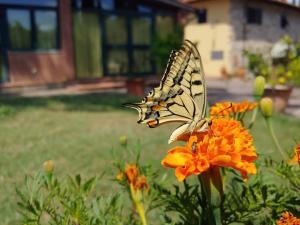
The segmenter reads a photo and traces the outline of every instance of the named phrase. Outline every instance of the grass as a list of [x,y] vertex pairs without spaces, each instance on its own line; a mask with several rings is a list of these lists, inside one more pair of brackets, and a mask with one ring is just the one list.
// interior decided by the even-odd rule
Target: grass
[[[44,98],[0,98],[0,155],[0,212],[1,224],[16,224],[19,217],[16,210],[16,204],[15,187],[21,185],[25,174],[32,174],[41,169],[42,162],[51,158],[55,161],[57,174],[75,174],[80,173],[88,177],[107,172],[106,179],[110,178],[117,172],[112,169],[112,163],[115,159],[124,157],[124,160],[131,160],[119,145],[119,137],[124,134],[128,137],[130,146],[134,146],[139,141],[142,146],[144,162],[154,164],[152,165],[165,171],[160,165],[160,161],[169,147],[167,141],[170,131],[177,125],[166,125],[156,129],[149,129],[136,123],[138,113],[121,107],[122,103],[137,100],[132,97],[120,95],[88,95],[84,96],[71,96]],[[282,115],[276,115],[274,119],[274,127],[281,143],[285,149],[292,149],[300,131],[300,120]],[[274,148],[271,140],[266,130],[263,118],[259,118],[252,131],[259,154],[272,152]],[[106,193],[111,189],[111,181],[101,183],[101,192]]]

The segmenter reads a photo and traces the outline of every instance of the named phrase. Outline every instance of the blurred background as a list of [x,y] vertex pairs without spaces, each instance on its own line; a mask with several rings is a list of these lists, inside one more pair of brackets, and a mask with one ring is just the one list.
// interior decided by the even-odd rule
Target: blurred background
[[[160,160],[169,147],[167,141],[173,125],[167,125],[157,129],[148,129],[141,125],[136,125],[137,113],[122,108],[122,103],[137,101],[152,88],[158,85],[164,71],[171,50],[180,48],[183,40],[190,39],[200,51],[206,76],[208,89],[208,99],[211,104],[222,100],[239,101],[245,99],[252,100],[252,82],[256,75],[263,75],[267,80],[266,95],[272,97],[277,111],[274,126],[284,147],[289,148],[294,145],[300,130],[300,46],[300,0],[126,0],[0,0],[0,181],[0,224],[16,224],[19,217],[17,212],[14,187],[22,184],[24,174],[34,174],[46,159],[54,159],[58,174],[79,173],[87,176],[109,171],[106,176],[110,178],[114,175],[111,162],[124,155],[124,161],[129,159],[120,147],[119,140],[120,135],[130,146],[141,145],[144,153],[143,158],[161,170]],[[272,150],[272,142],[263,130],[264,122],[259,118],[260,123],[255,124],[253,131],[258,152],[263,154]],[[99,191],[106,193],[113,189],[109,180],[101,184]]]

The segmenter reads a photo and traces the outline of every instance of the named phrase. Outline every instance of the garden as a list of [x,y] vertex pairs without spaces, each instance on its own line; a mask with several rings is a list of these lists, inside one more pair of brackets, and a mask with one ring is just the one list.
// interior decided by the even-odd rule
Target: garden
[[[155,103],[157,95],[163,96],[169,87],[162,83],[159,89],[154,89],[144,99],[124,94],[110,93],[45,97],[33,97],[1,96],[0,115],[1,172],[0,201],[0,213],[1,223],[7,225],[13,224],[34,225],[42,224],[103,225],[151,224],[194,225],[269,225],[300,224],[300,148],[299,135],[300,119],[284,114],[283,100],[286,96],[276,95],[276,89],[291,89],[299,84],[299,46],[288,37],[281,39],[281,54],[270,61],[258,52],[245,52],[250,70],[254,76],[252,98],[239,102],[234,102],[230,99],[222,102],[212,102],[208,92],[208,103],[200,97],[203,90],[202,76],[188,77],[190,86],[188,90],[179,82],[175,83],[172,97],[161,98]],[[196,121],[188,132],[177,128],[177,124],[169,123],[156,129],[149,129],[137,123],[137,114],[132,110],[124,107],[124,103],[141,102],[128,105],[139,110],[139,122],[143,122],[152,128],[165,123],[163,117],[170,108],[180,114],[193,112],[191,118]],[[170,47],[162,42],[157,42],[156,53],[160,48],[161,61],[165,61]],[[196,104],[206,107],[206,117],[201,117]],[[193,44],[187,41],[182,51],[193,51]],[[171,45],[179,45],[176,40]],[[189,90],[190,97],[185,97]]]
[[[223,181],[225,201],[222,199],[222,215],[218,215],[218,210],[212,210],[204,205],[201,186],[196,175],[192,175],[179,182],[172,170],[161,165],[161,160],[165,158],[170,147],[167,143],[168,137],[174,125],[166,125],[156,129],[149,129],[135,123],[136,113],[121,107],[122,103],[138,101],[138,98],[122,95],[87,95],[85,96],[69,96],[42,98],[26,98],[14,97],[1,99],[1,179],[1,218],[3,224],[176,224],[220,224],[217,220],[223,219],[222,224],[275,224],[283,212],[290,221],[294,218],[289,213],[299,216],[299,169],[294,150],[297,143],[300,120],[271,112],[267,101],[264,115],[257,104],[252,103],[253,111],[245,111],[234,115],[246,125],[250,125],[255,112],[256,118],[249,132],[253,137],[254,143],[250,142],[256,149],[258,158],[255,162],[257,172],[244,180],[234,169],[226,168],[220,171]],[[275,134],[284,155],[280,153],[271,135]],[[207,212],[217,221],[205,222],[205,216]],[[219,189],[213,189],[210,196],[219,196]],[[275,133],[268,132],[269,123]],[[235,110],[246,110],[236,105]],[[215,105],[222,109],[222,105]],[[289,161],[294,157],[294,162]],[[172,147],[179,145],[175,143]]]

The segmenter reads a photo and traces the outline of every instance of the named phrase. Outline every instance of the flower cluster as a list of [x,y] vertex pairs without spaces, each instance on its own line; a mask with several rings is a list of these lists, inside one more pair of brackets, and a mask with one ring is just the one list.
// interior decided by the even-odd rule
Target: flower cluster
[[243,112],[251,111],[257,107],[257,103],[255,102],[248,102],[246,99],[245,101],[236,103],[232,102],[225,102],[217,103],[213,106],[211,107],[210,114],[212,116],[226,116],[235,115],[238,113],[245,113]]
[[294,152],[295,150],[295,155],[294,156],[290,161],[290,163],[297,163],[297,161],[300,167],[300,144],[298,144],[295,149]]
[[296,218],[292,213],[288,212],[284,212],[281,216],[281,218],[277,221],[277,225],[300,225],[300,219]]
[[146,176],[142,175],[140,175],[139,171],[136,165],[134,164],[127,164],[125,167],[125,171],[121,171],[117,176],[117,180],[121,181],[125,179],[123,178],[126,178],[128,184],[134,188],[136,190],[145,189],[149,189]]
[[175,168],[175,174],[178,180],[181,181],[193,174],[198,175],[212,167],[230,167],[240,171],[243,177],[247,179],[247,174],[256,174],[256,167],[253,161],[258,158],[253,143],[253,139],[246,129],[242,127],[240,122],[232,119],[218,118],[212,119],[212,125],[207,131],[201,132],[195,132],[191,134],[182,135],[178,140],[187,141],[186,146],[179,146],[174,148],[169,151],[166,157],[162,160],[162,164],[167,167]]

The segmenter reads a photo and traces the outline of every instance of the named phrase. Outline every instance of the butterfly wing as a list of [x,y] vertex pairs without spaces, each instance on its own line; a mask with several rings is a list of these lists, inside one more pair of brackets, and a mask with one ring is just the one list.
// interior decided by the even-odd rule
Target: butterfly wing
[[[206,89],[203,68],[199,52],[195,46],[190,41],[186,40],[179,51],[172,51],[164,74],[159,86],[155,88],[145,97],[141,103],[126,104],[124,105],[139,110],[139,123],[145,123],[150,127],[156,127],[162,124],[170,122],[183,122],[185,130],[188,126],[184,124],[191,124],[193,121],[202,119],[205,115],[206,103]],[[183,132],[181,127],[179,133]]]

